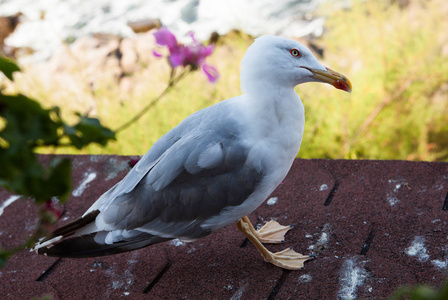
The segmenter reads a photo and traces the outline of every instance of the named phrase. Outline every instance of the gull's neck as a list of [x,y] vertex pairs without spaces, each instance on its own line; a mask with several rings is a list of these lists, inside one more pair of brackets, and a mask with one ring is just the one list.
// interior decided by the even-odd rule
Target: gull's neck
[[256,89],[247,90],[243,97],[243,108],[248,119],[251,123],[249,129],[254,138],[260,140],[264,139],[269,142],[277,143],[288,150],[295,158],[299,149],[301,143],[305,121],[304,116],[304,107],[299,97],[293,88],[274,86],[266,84],[260,86]]
[[289,123],[297,123],[298,120],[304,121],[303,116],[303,106],[299,97],[293,88],[273,86],[268,84],[260,86],[256,89],[247,90],[244,96],[244,101],[249,113],[256,116],[257,120],[254,121],[266,122],[274,126],[283,126]]

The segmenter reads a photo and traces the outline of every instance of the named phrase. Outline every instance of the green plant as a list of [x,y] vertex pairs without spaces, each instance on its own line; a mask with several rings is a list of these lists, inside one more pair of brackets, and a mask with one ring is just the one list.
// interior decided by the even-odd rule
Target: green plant
[[[16,252],[33,245],[37,238],[45,235],[47,226],[52,223],[60,216],[61,212],[54,204],[54,199],[63,202],[67,199],[71,190],[71,163],[69,159],[59,157],[55,158],[47,165],[43,165],[38,159],[36,153],[37,149],[46,149],[54,152],[62,148],[73,148],[80,150],[92,144],[97,144],[103,147],[111,140],[115,139],[115,134],[125,130],[138,121],[181,81],[189,74],[201,68],[211,83],[218,79],[218,73],[216,69],[205,62],[205,58],[213,52],[214,45],[204,46],[196,41],[192,35],[193,43],[189,45],[180,44],[172,33],[167,28],[162,28],[154,34],[159,45],[169,47],[170,54],[167,58],[171,69],[170,76],[166,88],[141,109],[135,116],[113,131],[101,125],[99,119],[76,113],[77,123],[71,125],[63,120],[60,108],[56,106],[46,110],[35,100],[22,94],[6,94],[0,88],[0,121],[2,125],[0,135],[0,186],[5,188],[12,192],[32,199],[39,207],[39,222],[33,235],[21,245],[13,249],[4,250],[0,246],[0,267],[4,264],[9,256]],[[19,67],[12,61],[0,55],[0,70],[8,79],[13,80],[13,73],[21,71]],[[155,52],[156,57],[162,56]]]
[[315,92],[314,87],[304,87],[301,95],[307,110],[307,127],[300,155],[306,157],[381,159],[436,160],[448,160],[447,142],[448,130],[445,119],[448,112],[448,95],[447,91],[448,73],[448,62],[445,51],[448,39],[444,33],[448,25],[445,12],[448,8],[445,1],[431,0],[429,1],[413,1],[406,7],[400,8],[396,1],[354,1],[350,9],[322,9],[322,14],[328,17],[326,25],[328,31],[319,42],[324,46],[328,64],[348,75],[353,85],[353,93],[349,98],[344,95]]
[[444,300],[448,299],[448,280],[440,289],[436,289],[426,285],[408,286],[402,287],[396,290],[393,295],[388,299],[392,300],[399,300],[403,299],[418,300]]
[[[13,249],[6,250],[0,247],[0,267],[4,264],[9,256],[16,252],[33,244],[36,238],[44,234],[48,225],[55,221],[61,212],[53,206],[55,197],[62,202],[66,201],[71,189],[71,164],[69,158],[55,158],[47,165],[43,165],[39,160],[35,151],[40,148],[56,149],[63,147],[72,147],[80,149],[90,144],[95,143],[103,146],[116,137],[114,132],[101,125],[98,119],[89,117],[85,115],[77,114],[78,121],[73,125],[66,123],[61,117],[59,106],[45,109],[35,100],[22,94],[7,94],[0,88],[0,186],[34,201],[39,207],[39,222],[33,235],[21,245]],[[20,72],[20,68],[12,61],[5,57],[0,55],[0,70],[9,80],[13,80],[13,72]]]
[[[88,154],[106,154],[135,155],[144,154],[162,135],[175,126],[188,116],[198,110],[216,103],[224,99],[240,94],[239,81],[239,65],[244,52],[254,39],[241,33],[233,33],[229,36],[223,38],[215,48],[213,56],[206,58],[220,71],[221,75],[218,84],[209,84],[207,79],[202,72],[190,72],[179,81],[163,96],[163,100],[152,104],[153,100],[159,96],[167,86],[171,73],[171,67],[162,59],[155,59],[148,65],[125,78],[132,81],[133,89],[124,91],[114,82],[102,81],[92,87],[84,75],[86,66],[82,61],[69,71],[53,78],[48,74],[42,75],[41,68],[35,65],[27,67],[26,71],[16,77],[15,85],[7,89],[19,92],[24,92],[42,101],[45,106],[59,106],[64,108],[61,114],[65,120],[74,121],[73,111],[89,110],[110,128],[115,128],[129,121],[151,104],[151,112],[144,115],[127,129],[117,133],[117,140],[109,143],[104,147],[92,144],[80,150],[73,148],[60,148],[51,153]],[[50,153],[49,149],[37,149],[41,153]],[[176,76],[182,73],[179,69]]]
[[[317,13],[327,17],[326,32],[316,43],[324,48],[326,66],[339,70],[350,78],[353,84],[353,94],[336,93],[330,88],[309,84],[300,86],[298,91],[306,108],[306,127],[299,156],[304,158],[395,159],[448,161],[448,124],[445,117],[448,113],[448,62],[447,55],[448,35],[447,3],[443,0],[411,1],[407,7],[401,8],[393,0],[380,1],[354,1],[349,9],[335,9],[330,1]],[[239,63],[253,38],[242,33],[233,32],[222,38],[210,60],[220,71],[221,75],[218,85],[209,85],[203,75],[196,72],[184,78],[159,102],[151,107],[151,114],[143,115],[130,129],[117,133],[117,141],[109,143],[104,147],[93,144],[79,150],[75,148],[57,148],[55,153],[110,154],[133,155],[144,154],[157,139],[193,112],[227,98],[240,94],[239,81]],[[45,106],[64,106],[63,118],[75,122],[74,115],[69,112],[88,108],[110,127],[125,123],[162,92],[170,75],[171,69],[161,62],[155,61],[125,78],[133,82],[134,88],[123,92],[115,82],[103,81],[91,88],[83,73],[86,66],[80,63],[63,76],[43,78],[41,69],[28,68],[16,81],[15,89],[42,100]],[[69,76],[72,86],[57,78]],[[48,149],[42,148],[37,151],[48,153]]]

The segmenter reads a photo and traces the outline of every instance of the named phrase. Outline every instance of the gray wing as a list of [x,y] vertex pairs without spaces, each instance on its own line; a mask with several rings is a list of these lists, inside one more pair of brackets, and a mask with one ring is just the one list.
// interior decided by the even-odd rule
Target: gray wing
[[[231,208],[242,204],[257,188],[266,176],[262,162],[247,159],[251,149],[242,142],[241,135],[244,131],[244,126],[238,122],[237,112],[231,110],[230,99],[193,114],[159,140],[129,173],[124,179],[100,197],[81,218],[58,229],[35,246],[37,253],[61,257],[92,257],[129,251],[174,238],[195,239],[209,234],[211,230],[227,224],[238,216]],[[219,226],[208,226],[211,220],[219,220]],[[243,206],[247,211],[247,206],[245,202]]]
[[264,176],[260,168],[248,164],[247,157],[249,150],[240,140],[241,128],[238,122],[227,114],[222,108],[219,114],[201,111],[187,119],[171,132],[148,154],[136,166],[136,170],[110,191],[110,197],[114,199],[97,206],[101,212],[97,218],[96,224],[99,230],[112,231],[106,241],[111,242],[121,239],[124,230],[128,234],[137,234],[136,230],[167,238],[179,237],[194,238],[206,235],[210,232],[201,228],[201,224],[209,218],[217,215],[226,208],[239,205],[251,195]]
[[199,126],[207,120],[208,110],[217,110],[214,108],[220,104],[225,104],[226,100],[216,105],[212,106],[199,111],[189,116],[177,126],[171,130],[159,139],[137,163],[123,179],[105,193],[84,213],[83,217],[95,210],[103,210],[119,197],[132,191],[156,164],[160,160],[167,156],[166,152],[172,147],[184,136],[190,132],[195,131],[195,128]]
[[179,138],[176,135],[176,131],[172,130],[159,139],[151,148],[137,163],[122,180],[106,192],[84,213],[83,217],[95,210],[102,210],[113,202],[117,198],[132,191],[142,179],[154,166],[161,157],[164,152],[177,142]]

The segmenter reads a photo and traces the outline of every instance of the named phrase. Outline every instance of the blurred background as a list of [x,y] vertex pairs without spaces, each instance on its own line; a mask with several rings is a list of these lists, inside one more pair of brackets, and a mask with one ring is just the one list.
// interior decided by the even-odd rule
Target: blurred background
[[154,57],[152,51],[156,47],[152,32],[162,25],[173,31],[181,41],[189,41],[188,32],[194,31],[198,39],[207,44],[211,36],[216,48],[208,62],[217,68],[221,77],[217,83],[211,85],[200,71],[193,73],[135,124],[118,134],[116,141],[103,148],[93,145],[79,151],[70,149],[57,150],[65,153],[139,155],[145,153],[158,138],[193,112],[223,100],[240,94],[239,70],[241,58],[255,37],[265,34],[280,35],[298,40],[310,47],[323,64],[346,75],[352,81],[353,93],[349,95],[326,85],[310,83],[296,87],[306,109],[307,117],[304,138],[299,156],[303,158],[360,159],[383,159],[448,161],[448,2],[444,0],[383,0],[373,1],[311,0],[241,1],[193,0],[114,1],[110,0],[87,1],[77,0],[0,0],[0,51],[17,60],[23,69],[12,84],[0,79],[8,90],[23,93],[40,101],[47,107],[59,105],[66,120],[75,119],[73,112],[89,113],[100,118],[103,123],[113,129],[128,121],[164,89],[168,81],[170,69],[165,60]]

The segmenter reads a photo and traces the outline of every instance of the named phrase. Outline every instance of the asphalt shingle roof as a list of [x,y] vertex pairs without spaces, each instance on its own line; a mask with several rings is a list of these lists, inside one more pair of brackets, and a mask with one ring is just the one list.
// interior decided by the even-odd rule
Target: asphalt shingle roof
[[[134,299],[353,299],[357,297],[368,299],[388,297],[399,285],[425,283],[439,287],[448,273],[448,163],[392,161],[310,160],[297,159],[286,179],[272,195],[274,199],[265,203],[249,216],[254,224],[261,224],[273,218],[284,224],[296,224],[295,228],[288,233],[284,244],[266,246],[273,252],[289,247],[303,254],[314,253],[316,258],[306,263],[303,271],[286,271],[264,262],[257,250],[237,230],[235,226],[228,226],[201,240],[186,244],[176,240],[113,256],[84,259],[61,259],[42,256],[26,251],[15,254],[0,272],[0,293],[3,299],[27,299],[50,294],[56,299],[100,299],[126,297]],[[129,169],[128,163],[134,157],[106,156],[71,156],[73,163],[73,194],[65,206],[65,212],[57,225],[62,225],[78,217],[105,191],[121,179]],[[30,234],[37,220],[36,208],[29,201],[17,200],[6,207],[0,218],[0,244],[6,248],[16,246]],[[8,191],[0,190],[0,205],[10,198]],[[48,161],[50,157],[44,155],[41,160]]]

